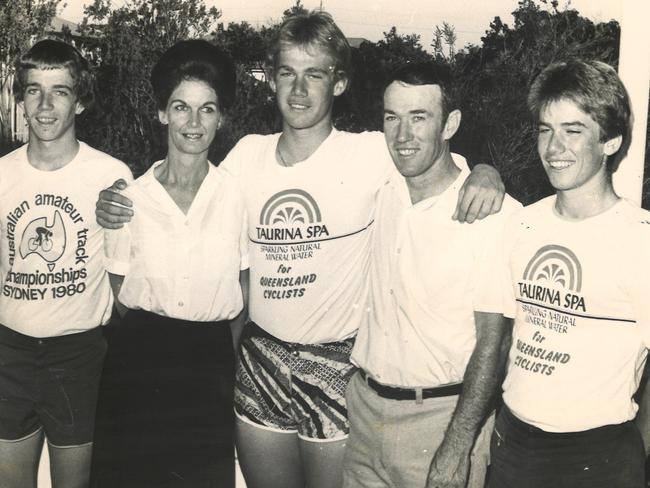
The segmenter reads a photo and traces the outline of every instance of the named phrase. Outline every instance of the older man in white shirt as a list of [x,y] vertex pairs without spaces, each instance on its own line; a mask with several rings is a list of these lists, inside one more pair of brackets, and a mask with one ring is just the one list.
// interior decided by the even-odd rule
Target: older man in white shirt
[[461,115],[451,102],[449,73],[440,67],[427,64],[410,64],[394,74],[384,94],[384,133],[397,170],[379,191],[371,257],[370,296],[367,320],[359,332],[351,360],[361,368],[348,387],[347,398],[351,430],[344,470],[344,487],[484,487],[490,433],[492,400],[501,372],[504,340],[509,326],[502,314],[499,262],[501,236],[505,218],[520,205],[507,196],[501,213],[469,226],[450,219],[459,191],[468,173],[465,159],[450,152],[449,141],[459,126]]

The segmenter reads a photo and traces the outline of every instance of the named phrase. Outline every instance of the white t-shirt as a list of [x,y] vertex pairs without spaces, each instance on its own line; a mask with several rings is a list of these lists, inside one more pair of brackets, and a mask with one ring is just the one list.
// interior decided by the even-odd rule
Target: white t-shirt
[[369,310],[359,331],[351,360],[381,383],[409,387],[429,387],[462,382],[467,364],[476,344],[474,312],[503,313],[503,301],[497,276],[502,272],[501,262],[502,234],[507,217],[522,206],[506,194],[501,212],[471,224],[463,224],[452,220],[460,189],[469,173],[464,157],[453,155],[456,166],[464,169],[443,193],[412,204],[405,179],[396,172],[379,192],[371,253]]
[[631,398],[638,387],[650,340],[650,213],[622,199],[602,214],[579,221],[570,221],[559,216],[555,210],[556,197],[552,196],[522,210],[510,219],[506,232],[505,257],[510,278],[505,289],[510,305],[508,315],[516,317],[503,398],[506,404],[519,419],[550,432],[573,432],[624,422],[634,418],[638,407]]
[[361,323],[367,288],[368,258],[376,192],[393,167],[382,133],[353,134],[334,130],[308,159],[291,167],[280,166],[276,160],[276,147],[280,134],[264,136],[254,135],[244,137],[229,154],[222,165],[241,177],[241,184],[248,215],[248,229],[250,261],[250,295],[249,310],[251,319],[268,332],[282,340],[303,343],[320,343],[342,340],[354,334]]
[[2,290],[0,297],[0,323],[23,334],[35,337],[51,337],[80,332],[107,322],[111,315],[112,299],[108,278],[104,269],[103,245],[104,231],[95,221],[95,204],[99,191],[109,186],[118,178],[131,179],[131,172],[125,164],[81,142],[79,151],[72,161],[55,171],[40,171],[28,163],[27,144],[0,159],[0,236],[1,240],[0,275]]
[[246,226],[243,206],[237,182],[225,169],[211,165],[187,213],[183,213],[154,175],[154,169],[164,161],[159,161],[125,190],[124,194],[133,201],[136,211],[132,220],[120,230],[107,230],[106,241],[107,270],[112,273],[125,276],[119,295],[120,302],[131,309],[142,309],[164,316],[200,322],[232,319],[241,311],[243,304],[238,272],[248,267]]

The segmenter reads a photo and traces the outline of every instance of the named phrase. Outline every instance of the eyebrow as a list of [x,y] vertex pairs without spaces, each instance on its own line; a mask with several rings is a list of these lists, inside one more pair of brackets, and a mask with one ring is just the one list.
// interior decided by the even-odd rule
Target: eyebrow
[[[413,115],[420,115],[422,114],[427,115],[428,111],[424,109],[416,109],[408,112],[408,114]],[[384,113],[395,114],[397,113],[392,110],[388,109],[384,109]]]
[[[585,128],[587,127],[583,122],[577,121],[572,121],[570,122],[564,122],[559,125],[562,127],[581,127]],[[550,127],[553,124],[546,122],[542,121],[538,121],[538,125],[542,125]]]
[[[178,103],[176,102],[182,103],[188,105],[188,102],[182,99],[173,99],[169,101],[169,104]],[[210,105],[208,104],[218,105],[217,101],[213,101],[211,100],[202,104],[201,106]]]
[[[60,85],[53,85],[52,88],[57,89],[66,89],[73,92],[73,88],[71,86],[63,84],[58,84]],[[39,87],[43,86],[39,83],[33,82],[25,84],[26,88],[31,87]]]
[[[325,74],[329,74],[333,69],[326,69],[315,67],[310,67],[305,69],[306,72],[317,72]],[[295,72],[295,70],[293,67],[285,65],[279,65],[277,69],[279,70],[284,69],[286,70]]]

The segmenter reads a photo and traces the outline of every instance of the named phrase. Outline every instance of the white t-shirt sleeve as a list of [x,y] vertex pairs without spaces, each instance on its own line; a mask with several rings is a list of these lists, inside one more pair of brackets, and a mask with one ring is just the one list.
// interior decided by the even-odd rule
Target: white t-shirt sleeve
[[247,148],[257,147],[254,141],[255,138],[260,136],[248,135],[239,140],[226,156],[219,164],[219,167],[226,170],[231,175],[238,178],[242,177],[243,167],[245,161],[251,157]]
[[[131,229],[132,224],[129,222],[119,229],[104,229],[104,259],[105,268],[109,273],[122,276],[126,275],[130,268],[130,261],[132,240]],[[133,200],[133,194],[128,187],[123,193],[127,197]]]
[[650,285],[650,225],[638,224],[648,228],[642,228],[641,236],[638,241],[636,256],[629,256],[632,260],[631,268],[633,273],[629,285],[630,289],[629,291],[635,312],[637,322],[644,343],[647,348],[650,348],[650,297],[649,297]]
[[367,173],[370,181],[373,187],[380,188],[392,173],[397,171],[394,166],[391,156],[386,145],[383,132],[373,131],[371,132],[365,132],[355,135],[357,143],[356,146],[360,159],[369,165]]
[[503,252],[505,236],[505,229],[509,218],[521,205],[513,199],[507,195],[500,213],[488,217],[483,221],[468,225],[482,226],[484,228],[477,228],[475,243],[475,254],[473,300],[474,311],[480,312],[506,314],[505,303],[503,297],[504,284],[507,279],[506,271],[503,260]]
[[129,224],[125,224],[121,229],[105,229],[104,240],[105,268],[109,273],[117,275],[124,276],[128,273],[130,266],[131,234]]
[[517,306],[515,294],[513,285],[514,281],[510,264],[510,258],[516,237],[516,232],[521,222],[520,217],[520,212],[517,212],[509,217],[504,227],[503,236],[500,253],[498,257],[500,269],[499,275],[501,280],[499,284],[501,295],[503,311],[503,315],[510,318],[514,318],[516,314]]
[[249,262],[249,245],[248,232],[247,211],[244,210],[243,214],[241,230],[240,235],[239,245],[240,249],[240,270],[245,270],[250,267]]

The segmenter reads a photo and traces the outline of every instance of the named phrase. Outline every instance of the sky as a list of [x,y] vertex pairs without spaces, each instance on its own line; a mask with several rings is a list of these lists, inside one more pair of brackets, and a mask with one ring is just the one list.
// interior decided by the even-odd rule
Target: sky
[[[480,44],[480,39],[495,16],[500,16],[503,22],[512,25],[512,11],[517,8],[518,0],[330,0],[302,0],[302,5],[309,9],[322,8],[332,14],[335,20],[347,37],[361,37],[374,42],[383,38],[383,34],[395,25],[399,34],[419,34],[422,45],[426,48],[431,44],[435,27],[445,21],[454,26],[457,37],[456,48],[460,49],[469,43]],[[223,12],[220,21],[225,23],[244,20],[257,26],[271,23],[280,19],[283,11],[294,4],[294,0],[204,0],[207,6],[215,6]],[[621,19],[623,0],[571,0],[569,6],[596,22]],[[90,0],[64,0],[67,4],[58,14],[65,19],[76,22],[83,18],[83,5]],[[121,6],[125,0],[111,0],[114,6]],[[559,0],[561,7],[567,4],[567,0]],[[648,0],[630,0],[643,4]]]

